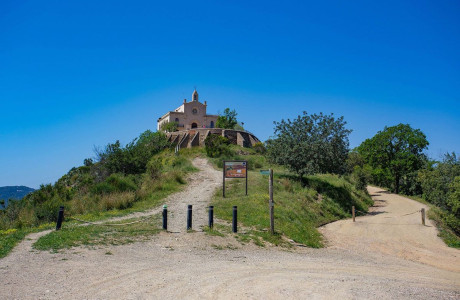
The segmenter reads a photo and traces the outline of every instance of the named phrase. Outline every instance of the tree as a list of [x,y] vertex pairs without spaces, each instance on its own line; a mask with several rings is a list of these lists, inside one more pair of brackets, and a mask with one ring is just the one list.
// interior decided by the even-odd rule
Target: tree
[[216,127],[219,128],[230,129],[234,129],[235,125],[237,125],[237,120],[236,118],[237,114],[235,110],[230,110],[230,108],[226,108],[223,115],[219,115],[219,116],[216,122]]
[[223,154],[227,154],[229,153],[229,149],[228,147],[230,143],[228,139],[219,135],[218,135],[213,134],[208,136],[205,140],[205,148],[206,152],[209,157],[218,157],[222,155]]
[[173,132],[177,131],[178,127],[178,123],[174,121],[172,122],[165,122],[162,124],[160,129],[166,132]]
[[335,119],[333,114],[329,115],[317,114],[309,115],[304,111],[302,116],[298,116],[297,119],[278,122],[274,122],[275,126],[275,138],[268,140],[267,145],[268,156],[271,161],[286,166],[292,171],[298,174],[302,180],[304,175],[319,173],[332,173],[341,174],[345,172],[346,168],[346,161],[349,150],[349,142],[348,137],[351,132],[351,130],[345,128],[346,123],[342,117]]
[[429,144],[424,133],[418,129],[413,129],[407,124],[401,124],[391,127],[385,127],[383,131],[379,131],[374,137],[365,140],[357,149],[358,153],[364,158],[365,162],[371,166],[374,170],[374,180],[378,184],[382,184],[393,189],[398,194],[400,190],[400,181],[406,176],[421,169],[425,164],[427,160],[426,156],[423,152]]

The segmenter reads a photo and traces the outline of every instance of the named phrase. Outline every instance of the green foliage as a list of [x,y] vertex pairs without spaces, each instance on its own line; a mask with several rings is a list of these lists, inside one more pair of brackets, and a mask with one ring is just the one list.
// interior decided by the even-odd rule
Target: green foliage
[[370,181],[372,177],[371,178],[371,173],[372,169],[368,166],[362,166],[356,165],[352,174],[352,178],[354,182],[357,189],[359,190],[366,191],[366,188]]
[[254,144],[253,148],[256,152],[257,153],[261,154],[265,154],[267,150],[266,149],[266,148],[262,142],[258,142]]
[[281,235],[300,243],[316,248],[323,246],[321,234],[317,231],[317,227],[339,219],[351,217],[351,206],[355,205],[359,210],[366,211],[372,202],[368,194],[358,190],[343,178],[327,174],[308,177],[309,187],[302,186],[297,177],[286,173],[279,167],[275,173],[274,188],[275,214],[275,229],[278,235],[272,236],[266,231],[270,225],[268,202],[268,195],[267,176],[263,176],[258,172],[249,172],[248,196],[244,196],[244,180],[232,180],[227,183],[226,198],[222,198],[221,191],[216,192],[212,204],[214,208],[216,217],[230,221],[232,217],[232,205],[238,206],[238,220],[243,226],[251,228],[250,234],[274,244],[282,243]]
[[117,192],[134,191],[137,189],[137,185],[133,181],[132,177],[127,177],[121,174],[112,174],[103,182],[97,184],[92,187],[92,192],[96,194],[107,194]]
[[230,108],[226,108],[224,111],[223,115],[219,115],[219,116],[216,122],[216,127],[219,128],[230,129],[234,129],[235,125],[237,125],[237,120],[236,118],[237,114],[235,110],[230,110]]
[[356,167],[363,167],[365,163],[363,157],[356,151],[350,151],[348,154],[346,162],[346,166],[347,172],[345,172],[349,174],[353,173]]
[[119,141],[107,145],[104,150],[96,150],[96,154],[101,167],[109,174],[117,173],[130,174],[139,174],[145,172],[147,163],[154,154],[158,153],[169,146],[166,137],[163,133],[159,132],[154,133],[148,130],[122,148]]
[[345,162],[347,158],[349,145],[348,136],[352,131],[345,128],[346,123],[341,116],[336,120],[333,115],[316,114],[310,115],[303,111],[303,115],[298,117],[292,121],[290,119],[279,122],[274,122],[275,126],[275,138],[267,141],[268,157],[272,162],[286,166],[302,178],[305,174],[330,173],[341,174],[346,171],[346,167]]
[[[420,171],[418,178],[421,184],[423,192],[423,198],[427,201],[443,209],[452,211],[452,209],[455,205],[455,201],[449,201],[449,197],[455,197],[458,186],[456,182],[456,177],[460,175],[460,160],[456,159],[455,152],[452,155],[448,154],[444,157],[443,161],[436,163],[432,166]],[[448,204],[452,202],[452,206]]]
[[374,137],[366,140],[357,148],[357,152],[362,156],[365,162],[375,169],[373,180],[375,184],[391,188],[394,192],[399,193],[400,189],[401,179],[405,176],[420,169],[425,165],[427,158],[423,152],[429,144],[424,133],[417,129],[413,129],[407,124],[400,124],[392,127],[385,127],[383,131],[379,131]]
[[177,131],[178,127],[178,123],[174,121],[172,122],[166,122],[162,123],[161,128],[159,128],[163,131],[168,132],[173,132]]
[[224,155],[229,153],[229,144],[230,144],[229,140],[225,137],[218,135],[210,134],[205,140],[205,148],[206,152],[209,157],[219,157],[222,155]]
[[438,216],[438,221],[454,232],[458,237],[460,234],[460,160],[458,160],[455,153],[451,154],[447,153],[442,162],[438,162],[422,170],[418,174],[418,182],[419,180],[423,192],[422,196],[424,200],[439,207]]

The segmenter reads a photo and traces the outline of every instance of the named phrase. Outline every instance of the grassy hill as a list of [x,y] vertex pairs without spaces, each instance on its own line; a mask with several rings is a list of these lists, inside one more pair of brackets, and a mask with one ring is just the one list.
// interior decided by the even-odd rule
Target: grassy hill
[[[159,133],[145,132],[124,147],[118,142],[108,145],[97,153],[97,161],[85,160],[84,165],[72,169],[53,185],[44,185],[20,201],[16,201],[0,214],[0,257],[6,255],[27,233],[54,227],[60,205],[65,207],[67,217],[74,216],[87,221],[99,220],[145,210],[158,206],[165,197],[181,189],[186,182],[187,173],[198,171],[191,165],[191,159],[196,156],[207,156],[204,148],[182,149],[179,155],[175,155],[163,135]],[[216,219],[231,220],[231,205],[238,205],[241,225],[250,228],[250,234],[240,238],[251,240],[258,244],[268,241],[277,244],[283,244],[286,238],[313,247],[322,247],[321,236],[316,229],[320,225],[350,216],[351,205],[355,205],[360,210],[365,211],[371,203],[369,195],[364,191],[357,189],[355,184],[350,178],[333,175],[320,175],[307,177],[307,186],[302,185],[298,178],[280,166],[270,165],[262,154],[253,149],[231,146],[224,156],[212,159],[216,167],[222,167],[222,159],[248,159],[250,168],[248,197],[242,197],[241,181],[233,181],[229,183],[227,193],[228,197],[224,200],[219,197],[220,191],[216,192],[213,202]],[[276,235],[272,236],[266,233],[269,226],[267,178],[258,173],[259,168],[270,168],[275,169]],[[118,233],[98,229],[91,233],[88,225],[87,230],[76,229],[71,233],[64,231],[54,233],[50,242],[66,240],[66,244],[45,246],[50,248],[63,247],[81,244],[82,239],[88,240],[88,235],[95,234],[105,236]],[[154,230],[144,234],[154,234],[159,230]],[[158,222],[157,229],[162,225]]]

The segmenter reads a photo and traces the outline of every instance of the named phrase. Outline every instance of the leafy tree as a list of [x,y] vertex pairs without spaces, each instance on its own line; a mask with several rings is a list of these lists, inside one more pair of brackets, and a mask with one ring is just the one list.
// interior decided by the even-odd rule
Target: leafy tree
[[216,127],[219,128],[230,129],[234,129],[237,124],[237,120],[236,118],[237,114],[235,110],[230,110],[230,108],[226,108],[224,111],[223,115],[219,115],[219,116],[216,122]]
[[223,154],[227,154],[229,151],[229,140],[225,137],[219,136],[221,135],[215,135],[213,134],[208,136],[205,140],[205,148],[206,152],[209,157],[218,157]]
[[89,166],[93,165],[93,160],[91,158],[87,158],[85,159],[84,160],[84,166]]
[[[451,199],[451,194],[455,195],[457,191],[458,185],[455,181],[457,177],[460,177],[460,160],[457,159],[455,153],[450,154],[446,154],[441,162],[434,162],[429,166],[419,172],[418,179],[421,184],[423,192],[423,198],[427,201],[446,210],[454,211],[456,212],[455,196]],[[458,192],[460,192],[459,188]]]
[[168,132],[173,132],[177,131],[178,127],[178,123],[174,121],[172,122],[165,122],[162,124],[160,129],[163,131]]
[[309,115],[305,111],[302,115],[291,121],[290,119],[279,122],[274,122],[275,126],[275,138],[268,140],[267,145],[268,156],[270,160],[276,163],[287,166],[290,170],[297,173],[302,179],[304,175],[319,173],[332,173],[341,174],[345,172],[346,168],[345,162],[349,151],[349,142],[348,137],[351,132],[351,130],[345,128],[346,123],[342,116],[337,119],[332,115],[317,114]]
[[407,124],[401,124],[391,127],[385,127],[383,131],[380,131],[373,137],[364,141],[357,149],[358,153],[362,156],[367,164],[374,168],[374,181],[379,184],[392,188],[396,193],[400,193],[400,182],[403,177],[422,168],[425,164],[427,160],[426,156],[423,152],[429,144],[424,133],[418,129],[413,129]]

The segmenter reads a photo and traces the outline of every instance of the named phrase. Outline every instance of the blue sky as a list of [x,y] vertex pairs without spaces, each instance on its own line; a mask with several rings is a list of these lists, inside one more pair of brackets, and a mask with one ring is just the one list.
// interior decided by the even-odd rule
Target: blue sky
[[94,156],[93,148],[118,140],[125,144],[147,129],[155,130],[157,117],[180,105],[184,98],[190,99],[195,85],[202,100],[208,101],[208,113],[222,112],[227,106],[237,110],[239,119],[245,123],[245,127],[264,141],[273,134],[273,121],[295,117],[305,110],[310,113],[325,112],[344,117],[353,132],[349,139],[353,148],[385,127],[405,122],[427,134],[430,145],[428,153],[433,159],[448,151],[460,152],[460,4],[456,1],[127,1],[4,1],[0,3],[0,185],[25,185],[36,188],[42,183],[53,183],[71,168],[82,164],[85,158]]

